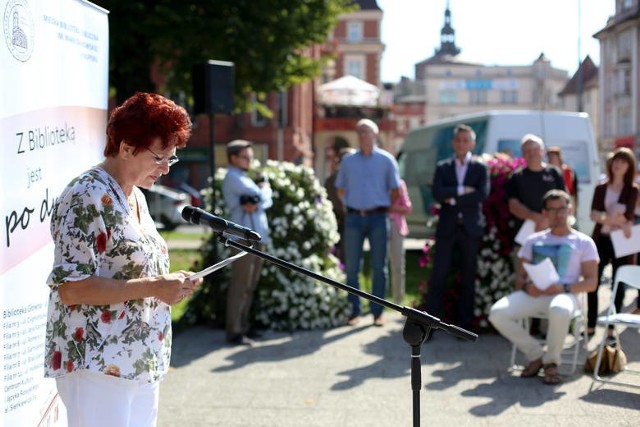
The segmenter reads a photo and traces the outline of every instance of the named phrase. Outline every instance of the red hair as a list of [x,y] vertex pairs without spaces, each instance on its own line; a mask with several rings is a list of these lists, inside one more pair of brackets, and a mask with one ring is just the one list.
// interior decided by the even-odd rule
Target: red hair
[[190,137],[192,124],[189,115],[183,107],[177,105],[169,99],[157,94],[138,92],[112,111],[107,127],[107,141],[104,151],[106,157],[112,157],[117,155],[121,143],[125,142],[134,147],[134,154],[146,148],[150,147],[157,137],[162,141],[162,149],[172,146],[180,148],[185,146]]

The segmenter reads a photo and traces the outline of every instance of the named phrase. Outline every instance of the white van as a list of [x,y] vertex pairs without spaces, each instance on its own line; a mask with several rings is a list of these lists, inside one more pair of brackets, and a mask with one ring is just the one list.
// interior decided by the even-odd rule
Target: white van
[[461,122],[472,127],[476,133],[476,144],[474,154],[492,154],[503,152],[515,157],[521,157],[520,143],[523,136],[529,132],[542,137],[546,147],[557,145],[561,148],[564,162],[570,165],[575,171],[578,177],[578,208],[576,228],[588,234],[592,233],[593,223],[589,217],[593,192],[600,175],[600,163],[590,120],[587,113],[540,111],[490,111],[450,118],[410,132],[404,140],[399,158],[400,175],[404,178],[414,207],[413,212],[407,219],[411,238],[427,238],[430,232],[427,224],[434,201],[430,190],[437,162],[453,155],[451,145],[454,127]]

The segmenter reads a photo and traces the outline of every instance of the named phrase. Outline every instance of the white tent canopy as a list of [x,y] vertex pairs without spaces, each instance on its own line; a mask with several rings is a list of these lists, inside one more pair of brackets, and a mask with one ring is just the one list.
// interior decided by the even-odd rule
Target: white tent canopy
[[350,75],[347,75],[324,84],[318,88],[318,97],[320,104],[329,105],[362,106],[374,106],[378,105],[378,99],[381,91],[375,86],[367,82]]

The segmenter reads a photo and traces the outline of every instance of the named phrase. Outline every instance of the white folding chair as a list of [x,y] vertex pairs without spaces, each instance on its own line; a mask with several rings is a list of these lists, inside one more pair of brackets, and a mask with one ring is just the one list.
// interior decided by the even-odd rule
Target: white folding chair
[[[608,329],[610,325],[614,327],[613,332],[617,348],[622,348],[618,332],[616,328],[618,326],[640,329],[640,314],[617,313],[614,302],[616,293],[619,286],[626,286],[640,290],[640,266],[634,265],[625,265],[618,268],[615,276],[613,289],[611,295],[611,300],[606,315],[598,317],[597,323]],[[598,347],[598,355],[595,366],[593,376],[594,381],[623,385],[640,388],[640,381],[636,383],[615,379],[619,375],[623,372],[640,375],[640,371],[636,370],[632,370],[625,367],[623,371],[610,378],[601,377],[598,373],[602,359],[603,350],[607,339],[607,334],[605,333]]]
[[[583,310],[585,297],[583,293],[577,297],[580,303],[573,315],[571,325],[571,331],[572,339],[566,340],[561,355],[561,360],[559,365],[570,365],[571,367],[569,374],[573,374],[576,371],[580,349],[585,346],[588,341],[586,329],[586,317]],[[536,318],[547,319],[548,317],[545,311],[523,319],[523,326],[529,331],[531,317]],[[513,344],[511,355],[511,365],[512,369],[519,369],[522,367],[516,363],[517,354],[518,352],[517,347]]]

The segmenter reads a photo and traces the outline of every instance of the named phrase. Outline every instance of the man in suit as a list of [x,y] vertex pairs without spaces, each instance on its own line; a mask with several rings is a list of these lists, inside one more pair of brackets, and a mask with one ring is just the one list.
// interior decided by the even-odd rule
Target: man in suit
[[459,300],[457,310],[457,324],[466,329],[473,329],[475,286],[475,279],[477,267],[477,255],[484,230],[485,220],[482,210],[482,205],[489,192],[488,168],[481,162],[472,156],[471,152],[475,146],[475,133],[471,127],[461,124],[455,127],[452,143],[453,157],[439,162],[435,172],[432,188],[433,197],[441,206],[437,228],[433,271],[426,298],[427,311],[437,317],[442,317],[443,298],[446,281],[450,271],[453,258],[454,250],[458,248],[461,277]]

